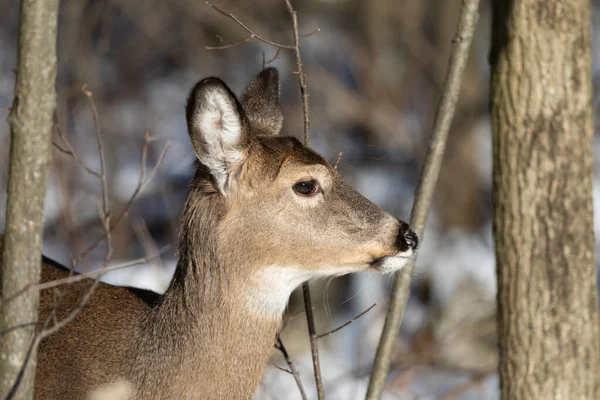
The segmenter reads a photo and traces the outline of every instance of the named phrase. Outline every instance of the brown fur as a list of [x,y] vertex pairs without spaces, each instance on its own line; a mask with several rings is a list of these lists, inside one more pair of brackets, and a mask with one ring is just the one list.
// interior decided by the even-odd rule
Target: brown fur
[[[277,136],[281,127],[277,72],[269,68],[250,84],[240,103],[221,81],[214,78],[202,81],[192,90],[187,111],[191,140],[198,157],[207,163],[198,165],[181,218],[178,264],[169,288],[162,296],[144,291],[101,284],[88,303],[71,324],[43,341],[39,350],[35,399],[82,399],[101,386],[122,379],[132,383],[135,399],[249,399],[256,390],[270,355],[288,293],[299,280],[377,268],[381,259],[416,248],[416,238],[406,224],[388,215],[344,183],[324,159],[292,138]],[[58,317],[62,319],[78,302],[92,281],[86,280],[69,286],[60,300]],[[300,196],[292,190],[295,182],[317,179],[323,192],[311,198]],[[42,267],[42,281],[63,278],[68,272],[44,260]],[[52,291],[44,291],[41,296],[40,317],[42,322],[55,305]]]

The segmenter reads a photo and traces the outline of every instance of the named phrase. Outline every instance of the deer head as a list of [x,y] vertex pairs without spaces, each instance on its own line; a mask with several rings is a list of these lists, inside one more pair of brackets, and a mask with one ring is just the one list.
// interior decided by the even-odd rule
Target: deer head
[[[292,137],[280,135],[283,119],[279,103],[279,78],[277,70],[269,67],[253,79],[240,101],[220,79],[212,78],[203,79],[192,89],[186,110],[189,133],[199,164],[182,217],[180,257],[189,252],[192,258],[205,259],[212,256],[216,261],[203,263],[215,275],[228,277],[227,281],[243,280],[247,300],[254,305],[257,312],[282,313],[292,290],[306,280],[370,270],[388,273],[400,270],[417,249],[418,238],[408,225],[385,212],[345,183],[324,158]],[[191,260],[191,264],[198,265],[202,262]]]

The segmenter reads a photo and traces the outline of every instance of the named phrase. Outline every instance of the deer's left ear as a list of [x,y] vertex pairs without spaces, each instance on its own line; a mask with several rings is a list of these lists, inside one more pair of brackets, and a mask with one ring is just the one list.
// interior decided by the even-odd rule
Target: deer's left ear
[[219,78],[208,78],[199,82],[191,91],[186,108],[186,114],[190,138],[195,152],[200,162],[209,169],[217,184],[222,194],[226,191],[230,177],[243,160],[245,147],[248,141],[244,121],[243,110],[235,96],[227,86]]
[[253,132],[265,135],[276,135],[280,132],[283,122],[283,116],[281,110],[279,99],[279,76],[278,71],[274,68],[267,68],[254,78],[246,89],[241,101],[245,114]]

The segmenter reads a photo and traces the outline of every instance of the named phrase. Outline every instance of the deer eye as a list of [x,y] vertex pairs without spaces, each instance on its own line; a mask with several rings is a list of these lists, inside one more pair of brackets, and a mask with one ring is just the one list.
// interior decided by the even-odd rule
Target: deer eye
[[311,197],[319,193],[321,190],[320,186],[316,180],[308,180],[306,181],[301,181],[294,184],[293,188],[294,192],[299,195]]

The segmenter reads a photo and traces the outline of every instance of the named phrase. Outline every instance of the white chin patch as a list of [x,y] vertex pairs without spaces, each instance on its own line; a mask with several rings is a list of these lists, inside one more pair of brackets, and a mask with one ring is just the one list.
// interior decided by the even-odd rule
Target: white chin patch
[[252,312],[258,315],[268,315],[281,317],[286,307],[292,291],[303,283],[312,279],[325,278],[343,275],[364,270],[364,265],[360,266],[342,266],[309,270],[298,267],[282,267],[273,265],[258,271],[251,279],[250,283],[246,289],[246,296],[247,302]]
[[377,268],[380,272],[385,274],[399,271],[402,269],[415,253],[413,250],[406,250],[408,251],[397,253],[396,255],[387,257],[381,260]]

